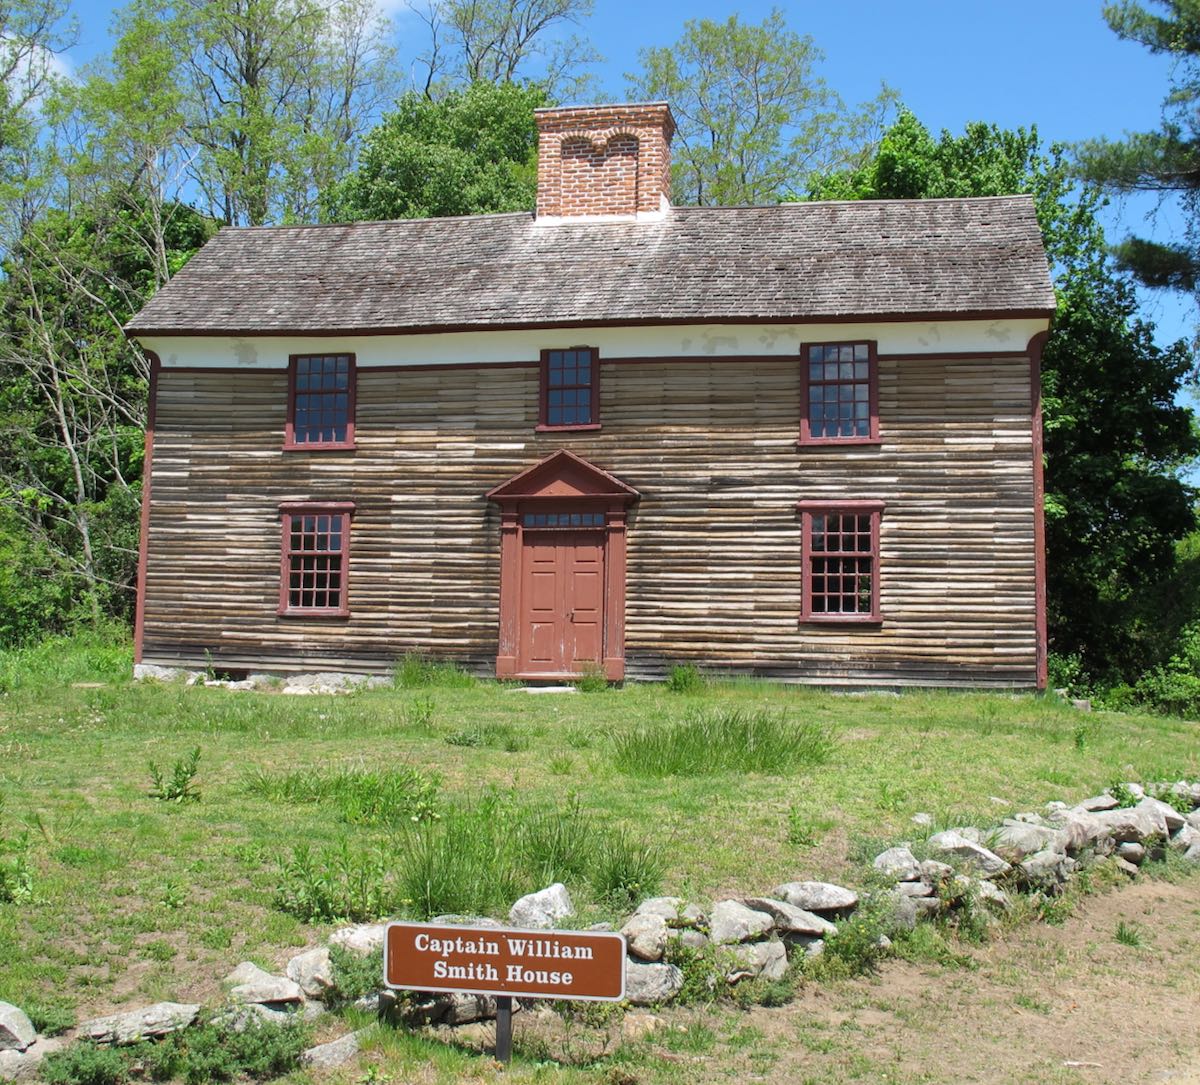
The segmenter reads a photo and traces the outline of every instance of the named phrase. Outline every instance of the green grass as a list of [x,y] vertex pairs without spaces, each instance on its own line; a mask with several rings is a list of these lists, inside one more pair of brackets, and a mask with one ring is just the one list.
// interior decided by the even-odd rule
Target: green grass
[[[513,896],[560,876],[576,899],[579,925],[621,917],[623,899],[661,889],[703,903],[719,893],[760,892],[792,879],[860,880],[855,858],[877,841],[915,840],[912,813],[929,810],[940,827],[1092,795],[1113,781],[1200,777],[1196,724],[1157,716],[1098,714],[1081,749],[1075,740],[1078,712],[1035,697],[942,693],[852,697],[752,681],[708,682],[683,696],[662,685],[633,685],[592,695],[528,697],[425,660],[401,663],[396,687],[335,696],[298,697],[129,681],[129,647],[95,635],[0,655],[0,796],[0,840],[17,842],[33,896],[0,904],[0,1000],[51,1007],[60,1020],[169,997],[183,1000],[248,957],[274,966],[327,933],[336,915],[373,913],[386,904],[412,915],[436,911],[505,911]],[[147,763],[169,766],[198,746],[197,801],[173,803],[150,798]],[[860,940],[845,945],[846,969],[871,950],[866,924]],[[311,893],[314,907],[287,907],[288,886]],[[450,742],[458,733],[486,736],[486,745]],[[308,871],[287,876],[307,848]],[[940,946],[913,947],[935,957]]]

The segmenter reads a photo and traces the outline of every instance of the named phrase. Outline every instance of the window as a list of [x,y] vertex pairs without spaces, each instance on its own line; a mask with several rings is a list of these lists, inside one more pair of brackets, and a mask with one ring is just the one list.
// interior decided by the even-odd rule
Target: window
[[522,526],[526,528],[556,528],[605,527],[605,513],[575,513],[524,513],[522,519]]
[[326,504],[302,503],[281,505],[282,521],[282,547],[279,613],[283,615],[326,616],[348,616],[348,573],[350,521],[355,506],[350,501]]
[[802,347],[802,381],[803,395],[800,444],[835,443],[873,443],[878,441],[877,374],[876,346],[874,342],[851,342],[847,343],[807,344]]
[[356,374],[354,354],[292,355],[289,370],[289,402],[284,447],[288,449],[345,449],[354,447]]
[[803,572],[801,617],[803,621],[876,622],[881,621],[879,592],[879,527],[883,502],[802,502],[797,506],[802,516],[802,552]]
[[541,355],[540,418],[538,430],[599,429],[599,367],[598,352],[592,348],[579,347],[566,350],[545,350]]

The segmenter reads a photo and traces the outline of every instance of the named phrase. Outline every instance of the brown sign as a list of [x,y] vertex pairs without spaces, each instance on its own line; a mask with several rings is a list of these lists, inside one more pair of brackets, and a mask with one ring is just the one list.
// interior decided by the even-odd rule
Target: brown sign
[[490,995],[620,1001],[625,993],[625,938],[620,934],[475,927],[394,922],[387,925],[384,958],[384,980],[388,987],[416,990],[464,992]]

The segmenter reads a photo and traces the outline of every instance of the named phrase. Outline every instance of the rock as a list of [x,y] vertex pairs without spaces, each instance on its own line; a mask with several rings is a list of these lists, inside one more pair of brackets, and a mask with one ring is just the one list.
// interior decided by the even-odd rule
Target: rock
[[524,896],[514,903],[509,914],[510,920],[515,927],[524,928],[547,929],[554,927],[557,920],[573,915],[573,906],[568,892],[562,883],[556,883],[540,891]]
[[669,923],[677,921],[680,916],[680,910],[685,902],[679,897],[660,896],[646,899],[639,904],[633,914],[637,916],[647,915],[659,917]]
[[643,963],[627,960],[625,966],[626,1000],[635,1005],[651,1005],[667,1001],[683,988],[683,974],[675,965],[660,963]]
[[14,1050],[22,1053],[33,1044],[37,1038],[36,1031],[27,1015],[18,1007],[6,1002],[0,1002],[0,1051]]
[[[447,1005],[441,1019],[448,1025],[453,1026],[494,1019],[497,1013],[497,1006],[495,997],[483,995],[460,993],[440,996]],[[514,1013],[519,1011],[519,1002],[513,1002]]]
[[709,942],[708,936],[695,928],[686,928],[682,929],[671,929],[670,937],[677,940],[681,944],[695,950],[703,949]]
[[766,934],[774,925],[773,917],[764,911],[754,910],[735,900],[724,900],[714,904],[710,922],[710,936],[713,942],[719,944],[726,944],[746,942]]
[[213,1020],[215,1024],[234,1032],[242,1032],[252,1024],[262,1024],[274,1026],[281,1026],[296,1018],[303,1016],[300,1006],[295,1003],[280,1003],[272,1005],[250,1002],[231,1006],[215,1016]]
[[918,881],[921,875],[920,865],[907,847],[893,847],[876,856],[873,862],[874,868],[889,877],[902,881]]
[[1014,854],[1017,859],[1022,859],[1039,851],[1048,849],[1065,850],[1065,838],[1061,831],[1013,820],[1006,820],[994,835],[992,841],[993,848]]
[[1066,856],[1061,852],[1048,849],[1035,854],[1020,862],[1020,869],[1026,883],[1030,886],[1046,891],[1055,892],[1066,882],[1068,871],[1065,864]]
[[620,932],[626,938],[629,952],[634,956],[646,961],[657,961],[661,959],[666,948],[669,930],[666,919],[660,915],[647,913],[635,914],[625,923]]
[[1064,812],[1068,809],[1068,805],[1064,802],[1055,800],[1048,802],[1044,808],[1049,816]]
[[1092,705],[1090,699],[1072,699],[1070,703],[1073,708],[1077,710],[1090,713],[1092,710]]
[[1170,805],[1156,798],[1148,797],[1141,801],[1135,809],[1145,808],[1149,811],[1160,814],[1165,825],[1168,833],[1176,832],[1186,824],[1186,818]]
[[1139,868],[1126,860],[1116,856],[1113,861],[1117,868],[1131,877],[1136,876],[1139,872]]
[[171,682],[192,677],[196,673],[181,668],[162,666],[151,664],[140,663],[134,665],[133,676],[135,680],[152,680],[164,682]]
[[40,1037],[22,1052],[14,1048],[0,1051],[0,1080],[11,1081],[34,1080],[37,1076],[40,1065],[45,1056],[63,1049],[68,1041],[62,1037]]
[[891,898],[893,903],[892,908],[891,921],[893,930],[911,930],[915,928],[920,913],[917,904],[917,899],[904,896],[898,893],[892,893]]
[[1174,833],[1169,843],[1173,850],[1186,851],[1196,844],[1200,842],[1200,831],[1185,823],[1181,829]]
[[1103,812],[1118,807],[1118,801],[1111,795],[1104,793],[1084,800],[1076,805],[1075,809],[1084,813]]
[[360,1045],[360,1038],[365,1030],[359,1030],[329,1042],[315,1046],[302,1053],[300,1061],[304,1065],[327,1069],[341,1066],[358,1052]]
[[665,1026],[663,1019],[655,1015],[646,1013],[627,1013],[622,1020],[621,1030],[623,1039],[631,1042],[635,1042],[645,1039]]
[[353,1008],[369,1013],[379,1013],[381,1003],[383,996],[383,992],[372,992],[355,1000],[353,1004]]
[[1019,812],[1012,815],[1011,819],[1006,819],[1013,822],[1045,827],[1046,823],[1045,819],[1040,815],[1034,812]]
[[1082,812],[1075,812],[1067,814],[1059,824],[1059,830],[1061,834],[1061,847],[1068,855],[1075,855],[1085,848],[1091,846],[1100,851],[1111,850],[1112,842],[1108,827],[1094,814]]
[[1131,782],[1127,782],[1122,786],[1133,796],[1139,800],[1145,798],[1146,794],[1144,787],[1137,783]]
[[949,879],[954,876],[954,869],[949,865],[933,860],[925,860],[920,863],[920,877],[922,881],[931,885],[936,885]]
[[895,892],[902,896],[917,898],[922,897],[930,897],[933,893],[933,888],[928,882],[922,881],[914,882],[898,882],[895,887]]
[[1190,846],[1183,856],[1184,861],[1195,864],[1200,864],[1200,843],[1195,843]]
[[454,914],[443,914],[435,917],[429,921],[431,924],[465,926],[493,930],[505,930],[505,925],[489,917]]
[[833,923],[813,913],[784,901],[767,898],[746,898],[743,903],[750,909],[766,913],[771,916],[776,930],[782,933],[795,933],[815,935],[821,937],[836,933],[837,929]]
[[704,925],[707,921],[707,916],[699,906],[692,904],[687,904],[680,912],[679,923],[691,926],[697,926]]
[[773,890],[773,896],[804,910],[818,914],[825,913],[849,914],[857,905],[859,897],[853,891],[831,883],[810,881],[784,883]]
[[743,979],[761,977],[770,980],[777,980],[783,977],[787,968],[787,956],[784,944],[777,940],[757,943],[737,945],[728,951],[736,962],[726,976],[729,983],[736,983]]
[[797,934],[784,936],[784,941],[786,945],[794,946],[801,950],[806,957],[818,957],[825,951],[825,943],[824,939],[809,935]]
[[147,1038],[157,1038],[185,1028],[192,1024],[200,1010],[199,1005],[161,1002],[146,1007],[90,1020],[78,1026],[76,1037],[99,1043],[131,1044]]
[[364,924],[338,929],[328,939],[329,946],[338,946],[365,956],[377,950],[382,950],[385,938],[386,924]]
[[986,879],[979,879],[972,882],[972,887],[982,901],[996,906],[1000,909],[1006,911],[1012,907],[1012,902],[1008,894]]
[[919,827],[927,828],[932,826],[934,822],[932,815],[926,812],[918,812],[910,818],[911,823]]
[[1187,816],[1185,820],[1187,825],[1200,832],[1200,809]]
[[280,1003],[303,1002],[304,994],[299,984],[285,977],[274,976],[250,962],[243,962],[222,981],[231,988],[230,998],[240,1003]]
[[307,998],[322,999],[334,984],[328,947],[317,947],[293,957],[287,962],[286,977],[297,984]]
[[610,922],[606,921],[602,921],[597,923],[589,925],[586,930],[590,932],[605,933],[614,931],[614,925]]
[[[957,827],[952,827],[949,831],[957,834],[972,843],[977,844],[984,844],[986,837],[983,831],[973,826],[959,826]],[[998,799],[993,796],[992,801],[1003,804],[1006,800]]]
[[933,835],[929,841],[930,848],[941,855],[955,858],[962,864],[975,870],[984,877],[992,877],[1002,874],[1011,869],[1010,864],[982,845],[965,837],[960,831],[950,830]]
[[1091,815],[1107,828],[1116,843],[1130,842],[1143,843],[1154,835],[1167,836],[1166,824],[1160,812],[1153,807],[1147,807],[1143,802],[1134,807],[1118,808]]
[[1146,850],[1143,844],[1132,842],[1125,842],[1118,845],[1116,852],[1118,857],[1136,866],[1141,866],[1146,857]]

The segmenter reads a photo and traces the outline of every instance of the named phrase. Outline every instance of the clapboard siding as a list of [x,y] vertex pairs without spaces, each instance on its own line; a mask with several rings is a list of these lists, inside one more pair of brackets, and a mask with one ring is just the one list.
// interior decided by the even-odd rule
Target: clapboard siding
[[[641,491],[629,525],[626,651],[630,677],[658,677],[670,663],[683,660],[796,680],[846,683],[1033,686],[1036,682],[1034,520],[1029,364],[1025,359],[881,359],[879,380],[880,446],[797,448],[800,375],[795,359],[637,362],[602,366],[602,431],[537,435],[537,367],[358,371],[357,449],[345,452],[282,453],[287,383],[284,371],[162,371],[159,378],[146,584],[144,658],[147,662],[203,664],[207,658],[229,668],[383,667],[408,650],[444,655],[485,670],[494,663],[497,639],[500,523],[484,492],[563,446]],[[881,622],[878,626],[800,625],[800,531],[797,500],[881,498]],[[281,500],[355,500],[350,571],[350,620],[277,617]]]

